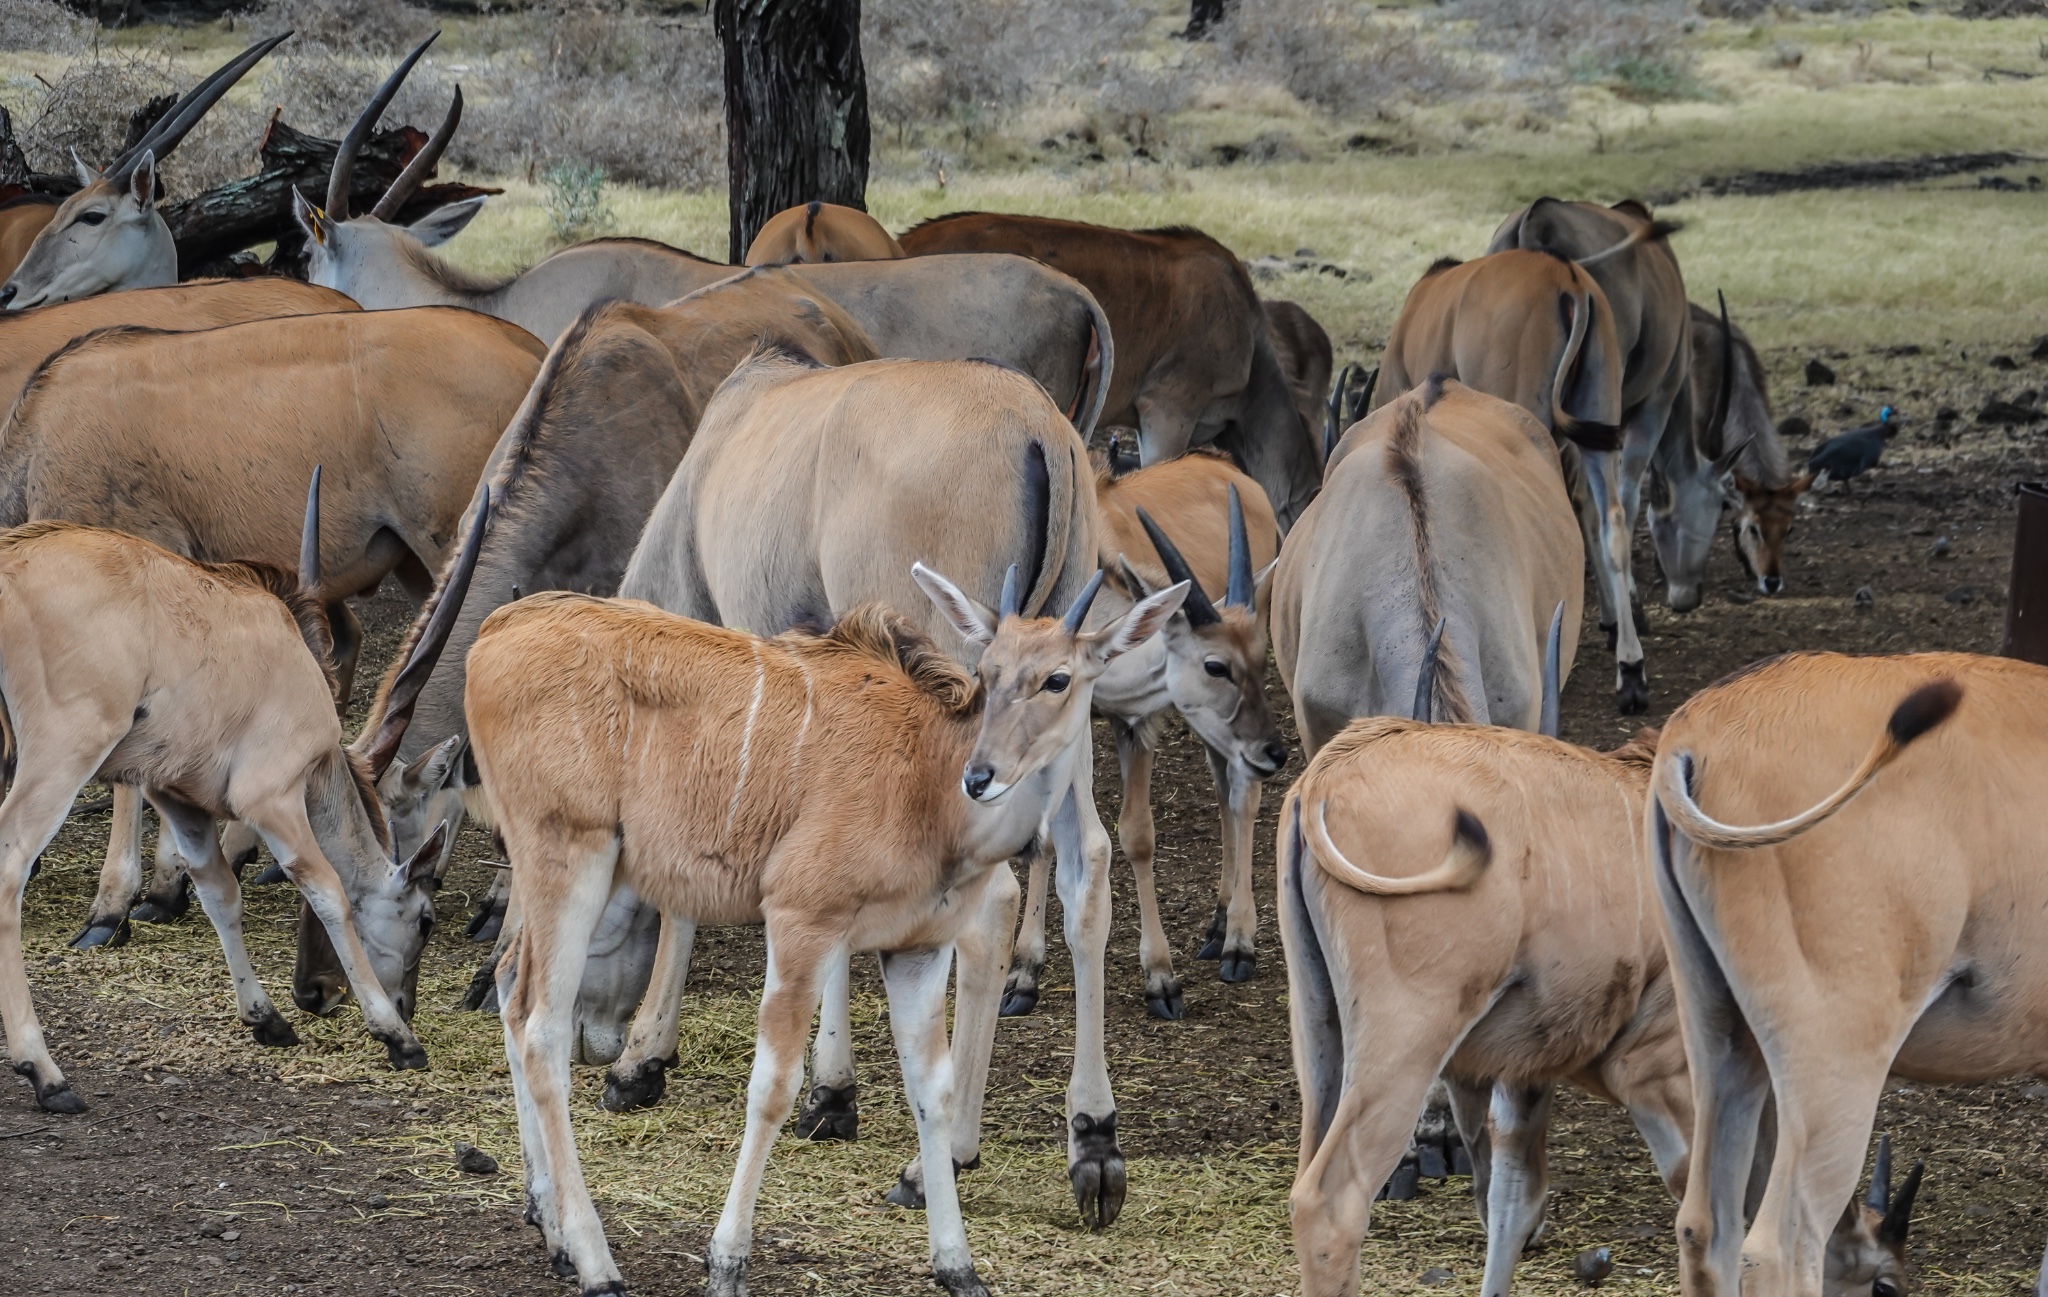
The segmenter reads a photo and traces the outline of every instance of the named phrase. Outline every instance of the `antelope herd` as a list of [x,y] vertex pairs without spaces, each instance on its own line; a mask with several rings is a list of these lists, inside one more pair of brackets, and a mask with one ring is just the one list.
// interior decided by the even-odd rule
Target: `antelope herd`
[[[952,1294],[980,1294],[955,1178],[974,1168],[998,1018],[1035,1009],[1054,889],[1074,970],[1074,1047],[1065,1109],[1069,1190],[1089,1226],[1111,1227],[1130,1192],[1106,1041],[1112,840],[1095,806],[1093,717],[1106,719],[1123,776],[1116,830],[1137,882],[1143,1002],[1168,1021],[1187,1007],[1153,886],[1152,769],[1175,713],[1206,749],[1220,812],[1218,896],[1199,954],[1229,983],[1257,975],[1254,817],[1290,754],[1267,692],[1268,641],[1310,760],[1279,809],[1277,901],[1303,1125],[1290,1207],[1304,1293],[1355,1294],[1367,1222],[1434,1092],[1469,1150],[1487,1254],[1483,1292],[1500,1297],[1544,1221],[1550,1096],[1562,1080],[1627,1108],[1672,1195],[1684,1292],[1899,1297],[1919,1168],[1895,1196],[1884,1143],[1867,1200],[1854,1196],[1887,1077],[1950,1083],[2048,1071],[2048,882],[2043,866],[2048,669],[1988,657],[1787,655],[1729,677],[1612,753],[1556,737],[1589,576],[1615,659],[1618,709],[1649,702],[1630,547],[1643,499],[1670,606],[1691,609],[1722,520],[1762,594],[1777,593],[1797,497],[1756,353],[1727,312],[1689,304],[1667,223],[1639,203],[1531,202],[1472,260],[1433,265],[1409,293],[1374,377],[1333,369],[1331,340],[1297,304],[1259,301],[1244,263],[1208,235],[968,211],[892,234],[865,213],[814,201],[769,221],[741,270],[639,238],[579,243],[506,280],[482,281],[432,252],[469,224],[482,198],[393,225],[459,128],[462,99],[365,214],[352,215],[355,158],[427,42],[380,86],[341,144],[323,204],[297,198],[312,278],[179,282],[154,169],[274,39],[230,60],[64,202],[0,209],[0,306],[0,682],[10,783],[0,814],[0,1006],[10,1057],[50,1113],[84,1110],[39,1030],[24,967],[20,902],[36,861],[90,780],[112,784],[115,815],[98,895],[75,946],[120,944],[132,918],[175,918],[190,884],[221,940],[241,1018],[261,1046],[297,1044],[244,948],[239,873],[264,845],[303,897],[293,1001],[320,1015],[352,993],[395,1068],[427,1065],[409,1022],[438,887],[466,816],[495,831],[509,860],[471,935],[496,942],[468,1001],[501,1013],[533,1224],[584,1294],[626,1291],[578,1162],[569,1064],[608,1064],[605,1107],[662,1103],[698,924],[763,926],[768,956],[738,1164],[708,1254],[711,1293],[743,1293],[763,1166],[795,1103],[805,1137],[856,1137],[849,965],[876,952],[920,1152],[886,1196],[926,1212],[934,1276]],[[349,602],[391,577],[420,608],[352,746],[340,729],[364,635]],[[144,907],[140,803],[164,826]]]

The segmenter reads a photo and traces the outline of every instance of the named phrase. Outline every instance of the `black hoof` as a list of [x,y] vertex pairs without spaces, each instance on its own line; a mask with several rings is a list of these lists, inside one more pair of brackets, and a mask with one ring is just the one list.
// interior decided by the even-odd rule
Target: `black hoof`
[[151,893],[131,912],[130,917],[135,921],[154,924],[166,924],[176,922],[186,914],[190,903],[189,880],[180,879],[176,888],[167,894]]
[[1004,987],[1004,1004],[996,1013],[1005,1018],[1020,1018],[1038,1006],[1038,972],[1023,973],[1013,968],[1010,972],[1010,986]]
[[1473,1166],[1469,1152],[1461,1139],[1451,1149],[1451,1174],[1458,1176],[1472,1176]]
[[1417,1169],[1420,1177],[1429,1179],[1442,1180],[1448,1176],[1450,1168],[1441,1146],[1434,1144],[1422,1144],[1417,1146]]
[[849,1083],[847,1087],[837,1088],[821,1085],[812,1088],[796,1121],[795,1130],[800,1137],[817,1142],[856,1141],[858,1136],[857,1084]]
[[971,1268],[956,1271],[934,1270],[935,1278],[946,1290],[950,1297],[988,1297],[988,1290]]
[[567,1281],[574,1281],[577,1277],[577,1272],[565,1249],[555,1249],[550,1252],[549,1261],[551,1270],[557,1278]]
[[1125,1162],[1116,1140],[1116,1113],[1097,1119],[1084,1114],[1076,1115],[1070,1124],[1074,1135],[1069,1172],[1070,1184],[1084,1224],[1093,1229],[1101,1229],[1113,1224],[1120,1212],[1126,1193],[1127,1181]]
[[270,1048],[281,1048],[297,1046],[300,1040],[291,1025],[274,1011],[262,1020],[250,1025],[253,1038],[258,1045]]
[[922,1211],[926,1206],[926,1200],[922,1185],[912,1181],[906,1173],[899,1175],[899,1180],[885,1195],[885,1202],[893,1206],[907,1210]]
[[254,886],[268,886],[288,882],[288,877],[280,863],[274,861],[263,870],[247,885]]
[[1219,964],[1219,979],[1227,983],[1241,983],[1252,979],[1255,975],[1256,961],[1256,953],[1252,951],[1227,951]]
[[228,862],[238,880],[248,865],[253,864],[259,857],[259,848],[254,845],[250,845]]
[[1649,697],[1643,663],[1622,663],[1620,667],[1620,683],[1616,694],[1618,710],[1624,714],[1638,714],[1648,711]]
[[1411,1158],[1402,1160],[1379,1195],[1386,1200],[1405,1201],[1415,1198],[1419,1192],[1421,1176],[1417,1162]]
[[711,1257],[707,1265],[709,1281],[707,1287],[707,1297],[742,1297],[745,1292],[745,1275],[747,1267],[747,1257]]
[[487,957],[479,966],[473,975],[457,1008],[463,1011],[480,1011],[488,1000],[495,1006],[493,997],[496,987],[496,959]]
[[1223,957],[1225,940],[1227,933],[1227,909],[1219,905],[1215,910],[1205,936],[1204,943],[1197,952],[1195,958],[1204,961],[1216,961]]
[[27,1064],[16,1064],[14,1070],[30,1079],[35,1091],[38,1105],[47,1112],[62,1115],[76,1115],[87,1111],[87,1104],[65,1083],[59,1082],[47,1087],[35,1081],[32,1068]]
[[130,938],[132,929],[127,918],[123,917],[117,920],[93,920],[68,943],[72,949],[82,950],[100,947],[114,948],[126,944]]
[[393,1070],[426,1070],[429,1066],[428,1057],[423,1046],[416,1042],[386,1042],[388,1060]]
[[1180,1021],[1185,1015],[1184,993],[1179,978],[1168,978],[1158,989],[1148,991],[1146,995],[1146,1007],[1153,1017],[1168,1021]]
[[667,1065],[663,1060],[651,1059],[642,1063],[629,1075],[621,1072],[616,1065],[607,1071],[605,1089],[601,1099],[602,1107],[613,1112],[625,1112],[657,1105],[665,1094],[665,1073]]
[[502,904],[494,904],[487,900],[480,903],[464,931],[468,939],[477,942],[495,942],[500,933],[506,909]]
[[593,1287],[586,1287],[581,1290],[580,1297],[627,1297],[628,1291],[623,1281],[615,1280]]

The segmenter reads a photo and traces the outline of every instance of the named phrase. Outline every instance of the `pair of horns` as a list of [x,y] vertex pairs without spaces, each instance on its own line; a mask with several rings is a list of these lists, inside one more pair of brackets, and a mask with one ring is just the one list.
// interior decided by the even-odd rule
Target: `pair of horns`
[[1880,1139],[1870,1187],[1864,1203],[1869,1209],[1883,1216],[1876,1232],[1881,1241],[1902,1245],[1907,1238],[1913,1206],[1922,1181],[1925,1162],[1917,1160],[1895,1198],[1891,1191],[1891,1149],[1888,1135],[1882,1135]]
[[[441,33],[437,30],[418,44],[381,85],[349,129],[338,150],[327,190],[326,212],[335,222],[350,219],[349,192],[355,159],[410,71]],[[448,112],[440,126],[368,213],[379,221],[390,221],[415,193],[427,175],[433,171],[460,122],[463,106],[461,88],[457,86]]]
[[[1078,634],[1103,581],[1103,572],[1098,568],[1062,617],[1062,627],[1069,636]],[[1021,570],[1018,564],[1011,564],[1007,569],[998,608],[998,620],[1022,616]]]
[[209,75],[177,102],[133,145],[116,158],[104,174],[111,180],[121,180],[131,175],[145,155],[151,155],[159,162],[170,153],[208,111],[258,62],[293,33],[289,31],[254,44]]
[[[1549,737],[1557,737],[1560,729],[1561,699],[1561,637],[1565,603],[1561,600],[1554,611],[1547,634],[1541,676],[1541,697],[1538,732]],[[1433,723],[1435,688],[1442,639],[1447,627],[1447,617],[1440,617],[1425,648],[1411,711],[1412,718],[1423,723]]]
[[1322,451],[1326,464],[1345,430],[1363,416],[1372,399],[1379,376],[1379,369],[1375,367],[1369,371],[1353,361],[1344,367],[1332,388],[1327,402]]
[[471,524],[453,568],[437,593],[434,608],[408,659],[387,688],[378,728],[363,751],[373,780],[381,777],[395,757],[422,692],[452,632],[474,575],[492,510],[489,488],[484,487],[479,495]]
[[[1221,622],[1221,614],[1209,599],[1180,551],[1144,508],[1138,507],[1137,515],[1164,567],[1170,584],[1187,583],[1188,592],[1181,609],[1190,626],[1198,629]],[[1251,562],[1247,527],[1237,486],[1233,483],[1228,485],[1229,517],[1229,545],[1228,584],[1223,605],[1249,608],[1254,601],[1255,582]]]

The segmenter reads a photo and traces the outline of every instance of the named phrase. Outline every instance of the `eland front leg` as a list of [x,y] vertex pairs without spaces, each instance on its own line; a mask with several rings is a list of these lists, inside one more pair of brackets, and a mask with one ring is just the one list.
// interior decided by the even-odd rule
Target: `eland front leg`
[[1185,1015],[1183,988],[1172,967],[1170,948],[1160,917],[1154,877],[1156,838],[1150,800],[1150,780],[1156,753],[1133,725],[1112,719],[1123,786],[1123,798],[1118,821],[1118,837],[1132,870],[1140,913],[1140,963],[1144,973],[1146,1006],[1153,1016],[1174,1022]]
[[1104,1032],[1106,947],[1110,917],[1110,843],[1091,800],[1092,766],[1085,749],[1070,787],[1051,823],[1057,861],[1056,877],[1064,912],[1065,935],[1074,966],[1076,1017],[1074,1063],[1068,1092],[1069,1178],[1076,1202],[1085,1222],[1096,1229],[1109,1226],[1119,1214],[1126,1192],[1126,1166],[1117,1138],[1117,1113],[1107,1064]]

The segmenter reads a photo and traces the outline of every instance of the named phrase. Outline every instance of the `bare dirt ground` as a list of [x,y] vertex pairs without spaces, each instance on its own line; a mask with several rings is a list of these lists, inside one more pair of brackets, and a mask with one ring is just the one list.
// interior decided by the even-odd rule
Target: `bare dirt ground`
[[[105,818],[75,820],[51,855],[85,863],[51,870],[29,888],[31,973],[52,1044],[92,1111],[69,1119],[40,1114],[25,1085],[0,1086],[0,1294],[554,1294],[564,1291],[520,1217],[516,1173],[463,1176],[449,1151],[423,1158],[420,1135],[460,1121],[465,1099],[426,1073],[411,1090],[322,1080],[300,1067],[290,1082],[220,1014],[197,1020],[167,992],[158,1003],[93,995],[88,961],[60,944],[82,918]],[[1824,354],[1839,382],[1808,389],[1797,376],[1811,352],[1772,354],[1781,408],[1834,432],[1895,404],[1908,422],[1884,469],[1811,502],[1794,533],[1782,597],[1754,598],[1725,542],[1718,542],[1707,605],[1679,619],[1652,602],[1648,650],[1655,721],[1700,686],[1754,659],[1791,649],[1996,651],[2001,635],[2016,480],[2048,476],[2048,422],[1980,427],[1974,417],[1993,397],[2031,407],[2048,375],[2016,336],[2009,368],[1935,344],[1916,354]],[[1171,745],[1157,775],[1161,897],[1187,993],[1186,1021],[1158,1023],[1143,1012],[1127,876],[1118,869],[1109,1033],[1134,1207],[1167,1179],[1207,1176],[1222,1200],[1248,1183],[1284,1187],[1298,1111],[1287,1045],[1285,982],[1270,912],[1273,789],[1259,842],[1263,959],[1255,981],[1226,987],[1191,956],[1212,908],[1216,830],[1206,768],[1190,742]],[[1903,1159],[1931,1163],[1910,1253],[1922,1292],[2028,1293],[2048,1223],[2048,1085],[2021,1081],[1980,1087],[1895,1090],[1879,1112]],[[1669,1206],[1640,1143],[1618,1111],[1568,1095],[1553,1130],[1553,1240],[1523,1263],[1525,1289],[1564,1292],[1577,1248],[1607,1242],[1619,1264],[1610,1289],[1673,1292]],[[1057,939],[1037,1013],[1001,1026],[986,1123],[990,1146],[1056,1147],[1071,1028],[1071,981]],[[1450,1271],[1442,1293],[1476,1288],[1482,1238],[1456,1178],[1376,1214],[1367,1260],[1375,1286],[1408,1291],[1430,1265]],[[929,1290],[917,1249],[821,1258],[796,1243],[764,1206],[752,1282],[755,1293],[911,1293]],[[636,1294],[700,1293],[713,1196],[648,1227],[612,1223],[611,1240]],[[1599,635],[1590,625],[1566,701],[1566,737],[1608,747],[1638,722],[1614,716]],[[760,943],[754,930],[710,930],[700,940],[692,996],[745,992],[759,985]],[[459,936],[462,895],[481,886],[484,839],[470,832],[429,956],[436,978],[462,980],[480,952]],[[1170,1255],[1130,1284],[1133,1292],[1291,1292],[1284,1266],[1250,1260],[1236,1279],[1177,1279]],[[1074,1282],[1021,1277],[996,1286],[1007,1293],[1077,1291],[1094,1255],[1068,1222]],[[672,1084],[667,1104],[733,1104],[738,1079],[692,1080],[686,1068]],[[863,1099],[879,1107],[894,1085],[886,1047],[862,1044]],[[386,600],[374,607],[375,649],[387,655],[404,613]],[[1104,816],[1115,814],[1114,759],[1098,756]],[[847,1215],[874,1214],[891,1170],[877,1161],[869,1199]],[[195,966],[224,1001],[227,982],[216,953]],[[287,967],[271,957],[264,972],[282,1002]],[[1283,1215],[1261,1255],[1284,1255]],[[210,944],[196,910],[183,926]],[[515,1166],[516,1145],[490,1149]],[[730,1144],[708,1153],[729,1168]]]

